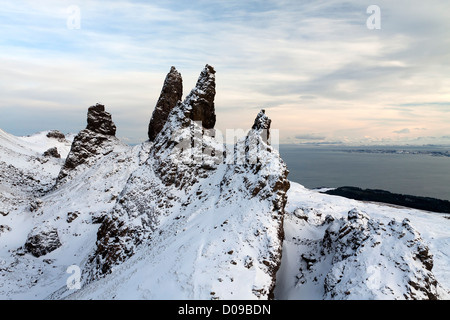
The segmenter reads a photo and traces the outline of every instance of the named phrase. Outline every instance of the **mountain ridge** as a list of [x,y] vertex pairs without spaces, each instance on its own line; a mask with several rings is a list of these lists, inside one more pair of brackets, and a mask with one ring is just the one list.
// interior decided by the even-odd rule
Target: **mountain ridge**
[[[0,298],[5,299],[250,299],[291,299],[295,298],[332,299],[449,299],[447,276],[449,233],[442,225],[445,217],[430,217],[417,210],[400,210],[358,202],[309,190],[288,180],[288,168],[270,141],[271,120],[263,109],[258,113],[246,136],[231,147],[216,139],[214,127],[216,120],[214,100],[216,71],[207,64],[200,74],[196,85],[183,101],[165,98],[172,86],[168,80],[176,72],[176,83],[181,83],[181,75],[172,67],[164,82],[159,101],[173,101],[155,110],[150,120],[149,129],[157,122],[161,130],[155,129],[152,139],[135,146],[128,146],[115,137],[115,126],[105,106],[97,104],[88,109],[87,127],[74,138],[69,152],[66,143],[41,135],[41,141],[51,141],[54,146],[66,145],[61,158],[50,157],[20,144],[18,139],[3,132],[0,138],[2,177],[10,176],[1,190],[0,238],[6,243],[0,250]],[[71,265],[80,269],[80,290],[72,290],[67,283]],[[381,270],[390,270],[393,276],[384,278],[378,276]],[[27,170],[30,182],[23,182],[23,170]],[[385,248],[392,248],[389,256],[384,255]],[[401,222],[395,219],[395,215],[402,216]],[[428,223],[417,223],[428,217]]]

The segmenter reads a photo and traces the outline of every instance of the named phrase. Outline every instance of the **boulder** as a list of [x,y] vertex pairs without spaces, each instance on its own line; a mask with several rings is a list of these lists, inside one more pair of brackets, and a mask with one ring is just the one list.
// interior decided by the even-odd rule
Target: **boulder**
[[76,211],[74,212],[68,212],[66,220],[69,224],[70,223],[72,222],[79,217],[80,213],[81,212]]
[[48,150],[43,153],[44,158],[45,157],[48,157],[61,158],[61,156],[58,151],[56,147],[52,147],[54,148],[49,148]]
[[57,139],[59,141],[65,141],[66,138],[64,134],[57,130],[53,130],[49,132],[48,132],[46,136],[49,138]]
[[26,251],[32,254],[33,256],[38,257],[45,255],[57,249],[62,245],[59,238],[58,234],[57,229],[44,224],[34,228],[30,233],[27,238],[26,242],[24,246]]

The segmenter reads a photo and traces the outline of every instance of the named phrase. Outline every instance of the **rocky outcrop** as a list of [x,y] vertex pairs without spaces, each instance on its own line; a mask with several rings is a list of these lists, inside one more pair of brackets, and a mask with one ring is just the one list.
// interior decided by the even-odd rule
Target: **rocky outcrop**
[[433,264],[433,258],[428,247],[418,232],[411,225],[409,220],[405,219],[401,222],[393,220],[386,224],[370,217],[363,211],[356,209],[350,210],[345,218],[336,219],[330,215],[323,217],[313,210],[303,208],[303,215],[307,216],[308,223],[312,225],[317,223],[322,228],[326,228],[322,239],[314,244],[309,251],[305,250],[301,257],[304,263],[297,278],[300,286],[323,281],[324,299],[346,299],[353,300],[362,297],[371,297],[371,299],[413,299],[421,300],[428,299],[433,300],[438,299],[440,288],[432,272]]
[[[181,86],[181,76],[173,66],[166,78],[158,104],[153,115],[149,130],[152,128],[154,143],[149,153],[149,157],[145,164],[130,176],[127,185],[121,194],[114,209],[113,214],[105,218],[97,235],[97,249],[93,259],[98,273],[103,274],[107,273],[118,261],[122,261],[133,254],[137,245],[157,228],[160,218],[169,214],[174,202],[180,201],[169,196],[174,193],[173,188],[189,193],[191,187],[201,179],[207,178],[211,173],[211,167],[204,168],[203,151],[206,145],[214,145],[213,149],[220,148],[219,154],[223,152],[223,146],[214,144],[212,137],[203,136],[203,127],[199,125],[202,119],[206,121],[208,126],[214,126],[215,120],[214,100],[215,92],[215,72],[213,68],[207,65],[201,73],[196,86],[182,104],[178,99]],[[159,133],[155,130],[162,125]],[[171,106],[175,100],[179,102]],[[219,165],[219,160],[214,162]]]
[[87,121],[87,125],[86,129],[91,131],[97,133],[109,136],[115,136],[116,131],[116,127],[112,120],[111,114],[105,111],[105,106],[100,104],[95,104],[97,105],[89,107],[88,112]]
[[[288,176],[289,172],[286,165],[277,152],[269,142],[271,120],[262,109],[258,114],[251,129],[246,137],[237,143],[234,149],[234,165],[228,167],[221,184],[222,195],[232,194],[237,192],[245,195],[246,202],[262,201],[270,211],[271,220],[266,222],[265,228],[273,232],[268,252],[270,258],[252,260],[254,264],[259,265],[272,280],[270,284],[254,294],[259,298],[264,297],[273,298],[276,280],[276,275],[281,265],[282,247],[284,236],[284,230],[283,226],[287,193],[290,187]],[[238,180],[243,179],[243,184]]]
[[68,212],[66,220],[69,223],[71,223],[81,215],[81,213],[77,211],[73,212]]
[[53,131],[49,131],[46,136],[49,138],[52,138],[57,140],[61,142],[65,142],[66,140],[66,138],[64,134],[57,130],[51,130]]
[[58,233],[56,229],[44,224],[36,227],[31,231],[27,238],[26,242],[24,246],[25,250],[33,255],[33,256],[38,257],[45,255],[57,249],[62,245],[59,238]]
[[[258,114],[255,124],[248,134],[234,149],[242,148],[244,155],[242,159],[237,155],[227,155],[235,161],[229,162],[225,154],[225,145],[215,139],[213,128],[216,120],[214,105],[215,89],[215,70],[208,64],[201,73],[196,86],[182,103],[178,103],[171,111],[160,133],[156,136],[147,160],[130,176],[113,209],[105,218],[98,231],[96,250],[90,261],[90,279],[95,279],[109,273],[114,268],[142,250],[142,243],[158,252],[162,243],[172,243],[173,255],[178,257],[177,261],[164,267],[176,270],[183,267],[177,263],[188,263],[194,257],[188,252],[203,252],[200,258],[191,262],[196,273],[204,274],[214,280],[209,291],[205,291],[205,297],[217,299],[233,298],[233,292],[241,291],[243,297],[265,299],[272,297],[276,274],[281,262],[284,210],[289,183],[287,179],[288,171],[278,153],[268,142],[263,133],[269,131],[271,121],[263,111]],[[178,233],[188,228],[200,228],[202,237],[192,237],[195,233],[186,233],[185,237]],[[258,280],[254,281],[254,272],[259,273]],[[234,282],[237,273],[242,281]],[[191,280],[193,286],[198,285],[197,280]],[[209,263],[201,263],[202,258]],[[202,224],[209,221],[208,227]]]
[[189,111],[189,117],[191,120],[201,122],[204,129],[213,129],[216,122],[215,108],[214,101],[216,92],[215,87],[215,74],[216,72],[212,66],[206,65],[199,77],[196,86],[186,98],[184,103]]
[[61,156],[58,151],[56,147],[52,147],[54,148],[51,148],[44,152],[43,155],[44,157],[48,157],[61,158]]
[[148,132],[148,136],[150,141],[154,141],[159,132],[163,129],[165,123],[172,109],[176,106],[179,101],[181,101],[183,89],[182,80],[181,74],[177,71],[175,67],[171,67],[170,71],[167,75],[159,98],[149,124]]
[[270,137],[270,131],[271,121],[267,116],[264,109],[259,112],[259,113],[256,118],[252,127],[253,130],[258,130],[262,135],[262,137],[265,141],[267,144]]
[[[215,96],[215,69],[207,64],[202,71],[195,86],[183,102],[176,106],[168,118],[163,131],[154,142],[154,146],[150,152],[151,156],[155,161],[154,170],[166,186],[174,184],[178,187],[192,185],[200,177],[206,177],[219,164],[223,162],[224,147],[215,141],[213,129],[216,121],[214,102]],[[189,165],[189,172],[179,169],[179,164]]]
[[105,111],[104,105],[98,104],[94,106],[89,107],[87,117],[87,127],[79,133],[74,139],[69,153],[57,179],[57,185],[79,166],[98,156],[105,155],[111,152],[118,141],[115,137],[116,127],[112,120],[111,114]]

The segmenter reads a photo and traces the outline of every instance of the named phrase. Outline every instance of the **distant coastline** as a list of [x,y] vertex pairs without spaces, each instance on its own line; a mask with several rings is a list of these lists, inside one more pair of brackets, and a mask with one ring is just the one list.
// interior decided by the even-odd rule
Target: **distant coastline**
[[399,194],[389,192],[384,190],[368,189],[363,189],[356,187],[345,186],[330,190],[324,191],[322,193],[339,196],[360,201],[368,201],[392,204],[395,205],[422,210],[441,213],[450,213],[450,201],[437,199],[433,198]]
[[450,151],[420,150],[393,149],[369,149],[363,148],[365,149],[341,149],[336,151],[338,151],[352,153],[359,153],[392,154],[401,154],[422,155],[427,155],[441,157],[450,157]]

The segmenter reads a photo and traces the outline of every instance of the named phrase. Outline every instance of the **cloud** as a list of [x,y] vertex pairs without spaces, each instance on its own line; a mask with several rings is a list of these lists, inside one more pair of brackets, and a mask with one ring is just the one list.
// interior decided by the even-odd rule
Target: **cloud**
[[[73,115],[79,112],[82,119],[88,106],[100,101],[110,107],[123,136],[135,142],[145,138],[145,125],[153,109],[166,73],[173,64],[183,74],[185,94],[193,87],[200,71],[207,62],[217,69],[217,89],[216,104],[219,126],[247,128],[254,118],[254,108],[260,106],[269,109],[274,125],[281,128],[281,138],[303,136],[302,132],[321,132],[320,136],[309,134],[310,141],[320,141],[332,136],[341,141],[357,140],[366,135],[386,139],[405,134],[400,128],[429,128],[430,135],[441,136],[448,134],[448,113],[450,109],[448,43],[442,40],[448,38],[450,3],[442,1],[378,1],[382,14],[382,30],[368,30],[365,23],[367,18],[366,8],[373,3],[356,0],[274,1],[255,0],[241,1],[197,0],[186,2],[172,0],[103,2],[91,0],[69,1],[44,0],[37,3],[19,0],[3,4],[0,14],[0,57],[2,61],[0,68],[0,111],[8,113],[0,119],[0,127],[18,132],[18,126],[7,119],[37,119],[28,130],[46,130],[52,117],[55,122],[66,121],[67,127],[78,128],[80,120],[75,121]],[[66,10],[73,3],[81,9],[81,30],[68,30],[66,24],[68,14]],[[26,125],[19,132],[27,131]]]
[[403,129],[395,131],[393,131],[393,133],[402,134],[406,134],[410,133],[410,129],[406,128]]
[[323,136],[317,136],[313,134],[303,134],[301,135],[296,135],[295,138],[299,140],[324,140],[327,138]]

